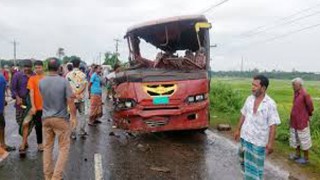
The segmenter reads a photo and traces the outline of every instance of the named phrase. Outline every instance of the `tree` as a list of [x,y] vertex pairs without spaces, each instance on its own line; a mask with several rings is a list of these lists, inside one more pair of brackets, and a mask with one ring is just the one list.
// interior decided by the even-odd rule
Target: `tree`
[[6,65],[10,66],[10,67],[14,65],[13,61],[1,59],[0,62],[1,67],[4,67]]
[[255,68],[251,71],[255,74],[258,74],[260,72],[258,68]]
[[70,57],[66,56],[64,56],[62,60],[62,64],[66,64],[70,62],[70,60],[71,62]]
[[118,54],[113,52],[114,53],[108,52],[107,52],[103,55],[105,55],[104,60],[103,66],[104,65],[110,65],[112,68],[115,64],[119,64],[120,62],[119,57],[118,59]]
[[80,57],[74,55],[72,56],[68,57],[70,56],[64,56],[62,60],[63,65],[64,64],[67,64],[68,63],[73,61],[71,60],[78,59],[82,62]]

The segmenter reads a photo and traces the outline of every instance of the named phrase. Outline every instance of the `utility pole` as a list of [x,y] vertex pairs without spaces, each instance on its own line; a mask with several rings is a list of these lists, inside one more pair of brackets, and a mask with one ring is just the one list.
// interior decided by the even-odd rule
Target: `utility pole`
[[16,49],[17,43],[14,39],[13,43],[14,57],[14,66],[16,66]]
[[241,74],[243,71],[243,63],[244,59],[242,55],[241,62]]
[[119,42],[122,40],[118,39],[114,39],[114,40],[116,44],[115,45],[117,57],[119,54],[118,52]]

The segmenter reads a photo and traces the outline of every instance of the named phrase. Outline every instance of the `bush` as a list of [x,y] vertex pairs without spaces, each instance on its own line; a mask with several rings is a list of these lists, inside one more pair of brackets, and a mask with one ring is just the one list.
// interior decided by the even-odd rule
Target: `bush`
[[211,104],[211,108],[212,108],[220,112],[230,113],[239,112],[243,104],[244,100],[243,96],[240,95],[242,94],[238,91],[233,89],[231,85],[222,83],[220,82],[216,82],[218,83],[212,83],[211,85],[210,100]]
[[311,129],[312,141],[313,145],[312,150],[313,151],[319,155],[320,155],[320,113],[319,111],[315,111],[315,113],[314,113],[312,118],[310,127]]

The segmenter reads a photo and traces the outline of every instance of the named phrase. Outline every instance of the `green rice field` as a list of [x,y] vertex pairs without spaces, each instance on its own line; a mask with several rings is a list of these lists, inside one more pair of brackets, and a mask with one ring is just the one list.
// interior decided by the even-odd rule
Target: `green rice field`
[[[219,123],[229,123],[233,128],[237,125],[240,115],[240,110],[247,96],[251,94],[251,85],[252,79],[236,78],[213,78],[211,82],[211,90],[210,94],[211,108],[211,125],[215,126]],[[289,120],[293,97],[293,92],[291,82],[290,80],[281,80],[271,79],[267,92],[268,95],[276,101],[281,120],[281,125],[277,127],[276,148],[280,149],[280,152],[287,154],[290,152],[289,141]],[[312,97],[315,109],[311,122],[311,130],[313,145],[311,152],[310,158],[313,162],[312,164],[320,169],[320,103],[320,82],[314,81],[305,81],[304,86]]]

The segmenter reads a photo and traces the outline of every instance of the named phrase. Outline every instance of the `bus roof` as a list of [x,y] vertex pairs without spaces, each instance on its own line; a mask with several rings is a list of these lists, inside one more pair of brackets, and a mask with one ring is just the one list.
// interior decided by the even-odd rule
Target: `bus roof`
[[177,16],[166,18],[159,19],[157,20],[149,21],[139,24],[129,27],[127,31],[127,34],[131,32],[141,28],[145,28],[151,26],[163,24],[171,23],[179,21],[185,21],[185,20],[198,22],[199,21],[203,21],[207,22],[207,20],[205,16],[203,15],[187,15],[183,16]]
[[[143,39],[147,42],[164,51],[171,51],[173,52],[179,50],[184,50],[188,49],[194,51],[198,50],[199,47],[197,39],[197,34],[195,28],[195,24],[199,22],[209,22],[204,15],[189,15],[187,16],[179,16],[157,20],[139,24],[128,29],[127,33],[125,37],[130,36]],[[203,36],[199,38],[204,38]]]

